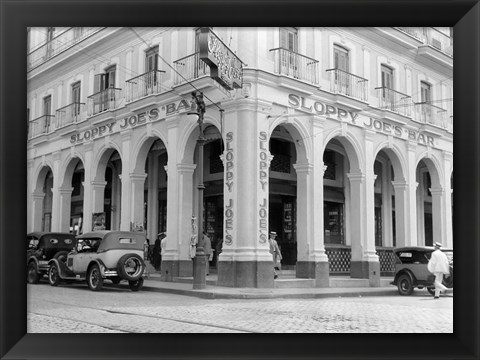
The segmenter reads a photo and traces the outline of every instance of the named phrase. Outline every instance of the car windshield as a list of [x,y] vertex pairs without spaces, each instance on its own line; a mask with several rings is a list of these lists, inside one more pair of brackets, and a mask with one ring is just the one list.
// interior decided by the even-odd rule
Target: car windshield
[[401,251],[396,254],[399,261],[403,264],[427,264],[429,259],[428,254],[429,256],[429,253],[418,251],[413,251],[409,250],[411,251]]

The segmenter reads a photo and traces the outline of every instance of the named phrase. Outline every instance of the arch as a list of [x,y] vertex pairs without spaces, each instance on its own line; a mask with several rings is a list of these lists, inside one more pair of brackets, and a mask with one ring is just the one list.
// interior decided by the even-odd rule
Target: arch
[[33,181],[33,191],[36,192],[43,192],[43,188],[45,179],[48,172],[49,171],[53,172],[53,166],[50,162],[46,161],[42,161],[42,162],[37,168],[34,173],[32,181]]
[[133,172],[136,173],[143,173],[145,169],[145,163],[151,147],[156,140],[161,140],[167,149],[167,157],[168,155],[168,150],[167,143],[165,140],[165,136],[161,131],[152,130],[152,135],[143,134],[138,140],[135,145],[133,152],[133,159],[134,163]]
[[92,173],[95,181],[102,181],[105,177],[105,173],[108,161],[112,154],[117,151],[121,159],[124,159],[118,145],[114,142],[111,142],[107,145],[102,145],[98,152],[93,164],[93,169]]
[[85,167],[85,162],[83,156],[79,152],[75,151],[73,155],[69,155],[62,164],[60,170],[59,179],[59,183],[61,187],[70,187],[74,171],[80,161]]
[[300,121],[296,116],[291,121],[287,114],[285,114],[276,118],[270,123],[269,132],[269,139],[276,127],[280,126],[284,126],[290,134],[294,143],[297,154],[297,163],[309,163],[312,159],[311,152],[312,154],[312,148],[311,141],[304,141],[307,139],[313,139],[305,125],[305,122]]
[[432,187],[435,188],[441,187],[442,185],[441,179],[443,178],[441,169],[440,162],[436,157],[427,150],[419,155],[416,161],[415,169],[417,169],[420,162],[423,161],[427,167],[428,171],[429,171],[432,183]]
[[390,144],[388,140],[387,140],[380,143],[375,150],[373,158],[376,159],[380,152],[382,151],[386,153],[392,164],[394,171],[394,176],[395,180],[406,180],[406,175],[405,177],[407,167],[406,160],[402,154],[402,151],[398,145],[394,144]]
[[323,148],[323,152],[325,152],[326,147],[331,140],[335,139],[339,141],[342,145],[346,151],[350,166],[349,173],[361,173],[364,168],[363,155],[363,149],[361,145],[355,136],[348,129],[344,131],[344,128],[336,128],[326,135],[324,139]]
[[[189,164],[193,164],[193,159],[196,146],[196,141],[198,137],[198,132],[195,130],[199,127],[197,121],[191,122],[185,127],[183,134],[179,139],[177,148],[179,162]],[[223,134],[221,130],[221,126],[220,122],[218,118],[205,115],[204,120],[204,128],[209,125],[213,126],[220,132],[222,137],[222,141],[224,142]],[[182,117],[185,118],[186,114]]]

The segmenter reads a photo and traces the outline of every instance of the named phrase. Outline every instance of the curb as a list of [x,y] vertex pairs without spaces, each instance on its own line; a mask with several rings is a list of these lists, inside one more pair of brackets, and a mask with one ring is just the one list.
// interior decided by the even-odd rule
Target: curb
[[274,299],[278,298],[289,299],[303,299],[326,298],[356,297],[379,296],[389,296],[397,294],[397,289],[382,289],[366,291],[361,291],[339,292],[311,293],[307,292],[303,293],[276,293],[260,294],[224,293],[208,290],[189,290],[183,289],[161,288],[152,286],[144,285],[142,290],[147,291],[173,294],[191,296],[206,299]]

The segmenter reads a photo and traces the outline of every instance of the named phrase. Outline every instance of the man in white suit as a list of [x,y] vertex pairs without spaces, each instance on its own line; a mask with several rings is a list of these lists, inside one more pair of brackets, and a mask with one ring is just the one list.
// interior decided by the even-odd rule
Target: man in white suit
[[428,270],[435,275],[435,293],[434,298],[438,299],[441,291],[448,290],[442,283],[444,274],[448,275],[450,273],[449,262],[447,257],[445,253],[441,251],[442,244],[437,242],[434,245],[435,249],[432,253],[431,257],[428,264]]

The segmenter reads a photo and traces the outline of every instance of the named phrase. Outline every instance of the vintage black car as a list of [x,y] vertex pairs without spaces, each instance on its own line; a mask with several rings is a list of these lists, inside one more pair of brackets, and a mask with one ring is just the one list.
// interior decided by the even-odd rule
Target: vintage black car
[[34,232],[27,234],[27,282],[33,284],[37,284],[42,277],[47,274],[49,266],[48,261],[54,258],[61,262],[66,260],[68,254],[73,247],[75,238],[74,234],[57,232]]
[[50,260],[48,275],[49,281],[52,286],[56,286],[63,280],[69,282],[76,280],[86,281],[91,290],[98,291],[103,287],[104,279],[108,279],[116,284],[123,280],[127,280],[131,291],[138,291],[142,288],[146,269],[144,258],[144,248],[146,241],[145,234],[137,232],[115,231],[94,231],[77,236],[74,247],[68,255],[65,263],[56,259]]
[[[397,286],[400,295],[411,295],[416,287],[420,289],[426,288],[430,294],[434,295],[434,275],[428,271],[427,265],[433,251],[435,250],[434,247],[424,246],[412,246],[410,247],[403,247],[394,249],[395,261],[396,259],[395,268],[394,281],[390,284]],[[444,276],[443,283],[447,288],[453,288],[453,249],[442,249],[441,250],[446,253],[450,264],[450,274]]]

